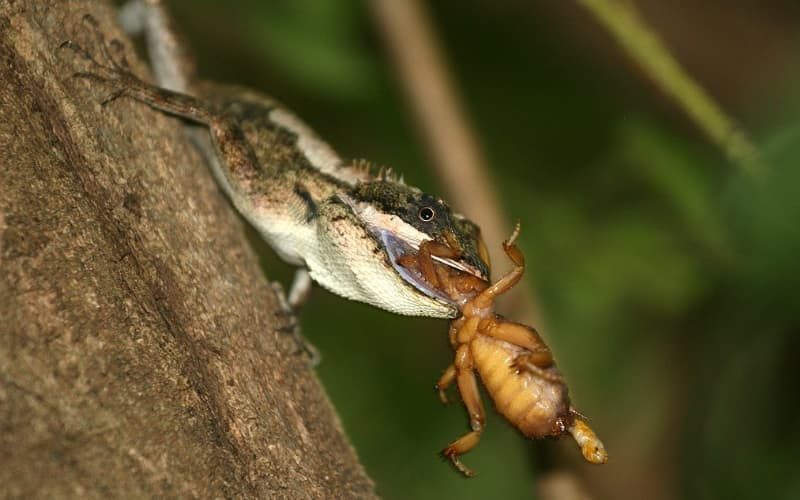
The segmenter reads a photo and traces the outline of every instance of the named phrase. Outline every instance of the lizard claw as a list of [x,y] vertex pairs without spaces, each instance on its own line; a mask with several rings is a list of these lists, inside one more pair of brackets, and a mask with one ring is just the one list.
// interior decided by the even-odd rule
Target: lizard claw
[[271,285],[279,301],[280,309],[275,315],[285,318],[284,324],[277,329],[284,333],[291,334],[299,348],[298,352],[305,352],[309,358],[309,362],[312,367],[318,366],[321,361],[321,355],[318,349],[305,338],[302,334],[300,326],[295,314],[286,297],[286,295],[281,284],[277,282],[272,282]]
[[105,85],[114,87],[114,91],[100,102],[103,106],[126,94],[127,88],[137,81],[137,77],[130,72],[130,65],[124,53],[124,44],[117,39],[112,39],[109,43],[99,28],[99,24],[91,15],[87,14],[82,18],[83,24],[87,26],[95,38],[96,44],[100,49],[100,60],[80,44],[73,40],[66,40],[59,45],[59,49],[69,49],[86,61],[90,67],[88,71],[80,71],[73,73],[72,77],[90,80]]

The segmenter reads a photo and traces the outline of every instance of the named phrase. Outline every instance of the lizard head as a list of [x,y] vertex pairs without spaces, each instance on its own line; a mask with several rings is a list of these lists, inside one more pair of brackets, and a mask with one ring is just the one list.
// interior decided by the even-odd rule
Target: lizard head
[[398,263],[399,257],[417,253],[422,242],[432,240],[450,247],[458,257],[453,258],[433,257],[437,262],[488,281],[489,277],[489,264],[488,253],[480,235],[478,226],[459,214],[453,212],[442,199],[401,183],[389,180],[373,180],[355,185],[348,203],[361,222],[385,250],[389,263],[404,280],[426,295],[448,302],[453,302],[450,298]]

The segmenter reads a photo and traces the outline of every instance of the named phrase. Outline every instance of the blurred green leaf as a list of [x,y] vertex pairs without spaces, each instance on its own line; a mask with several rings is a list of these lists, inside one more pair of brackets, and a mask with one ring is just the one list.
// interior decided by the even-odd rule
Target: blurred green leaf
[[721,223],[718,202],[720,177],[715,159],[695,151],[685,149],[682,139],[654,126],[650,120],[630,118],[621,124],[619,139],[626,162],[635,176],[640,176],[650,190],[662,196],[669,206],[681,219],[679,225],[686,227],[697,241],[719,256],[726,254],[726,244]]
[[246,38],[288,78],[305,90],[332,98],[352,99],[366,92],[374,92],[376,83],[375,62],[359,36],[361,9],[359,2],[336,0],[293,0],[276,2],[253,2],[252,12],[243,12],[242,23],[246,30]]

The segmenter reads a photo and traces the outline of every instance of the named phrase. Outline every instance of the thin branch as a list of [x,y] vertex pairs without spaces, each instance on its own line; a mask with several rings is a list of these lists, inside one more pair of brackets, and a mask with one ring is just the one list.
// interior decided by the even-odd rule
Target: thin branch
[[[504,266],[506,259],[499,243],[509,236],[511,225],[504,215],[482,151],[459,98],[426,11],[419,0],[372,0],[370,4],[374,20],[391,56],[399,78],[431,155],[437,172],[456,207],[479,224],[496,268]],[[541,326],[541,315],[531,288],[518,286],[519,292],[511,297],[512,302],[504,306],[525,321]]]
[[763,168],[758,150],[734,119],[727,115],[708,93],[692,78],[672,55],[660,38],[648,25],[630,0],[577,0],[609,31],[628,54],[666,94],[675,100],[685,112],[708,137],[721,148],[731,161],[750,173],[756,173]]

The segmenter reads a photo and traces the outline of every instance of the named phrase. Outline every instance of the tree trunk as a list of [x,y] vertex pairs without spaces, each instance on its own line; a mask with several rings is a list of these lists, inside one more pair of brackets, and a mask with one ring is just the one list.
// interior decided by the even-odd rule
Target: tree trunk
[[242,225],[185,138],[180,122],[125,98],[101,106],[108,89],[70,75],[86,66],[74,52],[57,48],[70,38],[96,53],[99,49],[80,21],[90,12],[108,35],[123,40],[135,73],[148,74],[114,21],[113,11],[107,3],[70,0],[0,0],[0,345],[0,497],[375,497],[374,489],[349,444],[321,386],[291,337],[279,329],[289,320],[280,316],[278,302],[244,237]]

